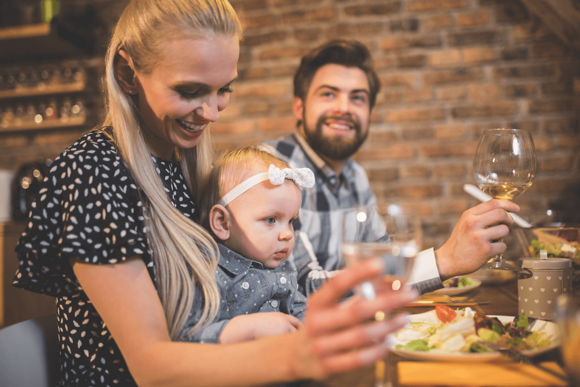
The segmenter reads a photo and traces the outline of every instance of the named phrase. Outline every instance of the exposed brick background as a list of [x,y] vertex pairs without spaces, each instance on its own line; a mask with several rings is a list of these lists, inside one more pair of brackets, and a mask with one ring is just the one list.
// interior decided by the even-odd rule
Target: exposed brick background
[[[523,218],[538,219],[550,208],[554,210],[555,218],[580,222],[580,141],[578,109],[580,105],[580,59],[518,0],[231,0],[246,26],[239,64],[240,79],[235,86],[230,105],[212,129],[218,150],[249,144],[293,132],[296,124],[292,114],[292,77],[302,54],[330,38],[346,37],[359,39],[371,49],[383,86],[373,113],[370,138],[355,158],[367,169],[374,190],[380,202],[396,200],[413,205],[422,216],[427,245],[439,246],[447,238],[462,211],[477,203],[462,190],[463,183],[473,183],[472,162],[478,139],[484,129],[498,127],[523,128],[533,134],[538,156],[537,178],[529,191],[514,200],[522,206]],[[0,134],[0,168],[12,168],[39,153],[53,157],[80,133],[56,132]],[[106,30],[114,24],[127,0],[62,0],[62,8],[92,4]],[[97,56],[90,63],[97,71],[101,61]]]

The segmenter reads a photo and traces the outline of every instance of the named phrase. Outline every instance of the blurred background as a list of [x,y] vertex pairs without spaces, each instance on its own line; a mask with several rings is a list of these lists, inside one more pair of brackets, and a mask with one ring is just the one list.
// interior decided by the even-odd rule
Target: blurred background
[[[343,37],[358,39],[369,47],[382,83],[368,141],[355,157],[366,169],[379,202],[396,200],[414,206],[422,217],[426,245],[439,247],[447,238],[462,212],[477,203],[463,191],[463,183],[474,183],[472,164],[476,144],[484,128],[521,128],[532,132],[538,157],[538,174],[530,190],[514,200],[522,207],[521,216],[528,220],[580,222],[580,144],[579,121],[580,93],[580,0],[231,0],[245,27],[239,64],[239,75],[229,107],[220,114],[220,121],[212,126],[217,151],[257,142],[293,132],[296,122],[292,114],[292,78],[302,55],[330,38]],[[44,165],[102,119],[101,87],[99,81],[108,34],[129,0],[0,0],[0,170],[23,174],[19,167],[26,164]]]

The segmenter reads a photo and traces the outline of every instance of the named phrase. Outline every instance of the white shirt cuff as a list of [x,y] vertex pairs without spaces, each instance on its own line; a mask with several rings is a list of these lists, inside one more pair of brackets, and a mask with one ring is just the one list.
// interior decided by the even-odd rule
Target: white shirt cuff
[[408,281],[409,285],[435,279],[439,279],[440,276],[437,268],[435,256],[433,247],[431,248],[420,252],[416,255],[414,266]]

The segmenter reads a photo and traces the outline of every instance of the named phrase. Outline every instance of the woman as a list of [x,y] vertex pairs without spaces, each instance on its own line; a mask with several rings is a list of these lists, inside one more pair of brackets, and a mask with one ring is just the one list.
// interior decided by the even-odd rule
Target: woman
[[[381,273],[381,263],[371,260],[333,279],[311,299],[304,327],[293,333],[232,345],[213,345],[176,342],[181,338],[194,334],[214,319],[220,300],[214,277],[217,261],[215,244],[204,230],[193,222],[198,183],[209,169],[211,149],[208,126],[228,104],[231,83],[236,79],[241,27],[235,12],[226,0],[133,0],[123,13],[115,29],[106,58],[107,115],[103,127],[90,132],[62,153],[51,169],[29,218],[29,224],[17,248],[21,264],[14,285],[56,297],[60,345],[61,385],[80,386],[92,385],[237,386],[316,378],[369,364],[386,353],[383,337],[402,325],[401,317],[369,325],[360,324],[380,309],[387,310],[403,305],[415,296],[406,292],[396,295],[382,294],[373,301],[354,300],[339,307],[338,302],[342,295],[355,285]],[[199,314],[198,322],[185,332],[183,328],[189,314]],[[237,324],[234,318],[224,330]]]

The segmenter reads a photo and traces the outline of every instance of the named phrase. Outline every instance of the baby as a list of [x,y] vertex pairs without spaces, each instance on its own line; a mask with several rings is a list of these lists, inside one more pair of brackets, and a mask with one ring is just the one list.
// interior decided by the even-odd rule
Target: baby
[[[297,289],[297,274],[295,270],[275,270],[291,253],[294,246],[294,234],[293,223],[298,217],[302,198],[299,186],[309,188],[314,185],[314,176],[312,171],[306,168],[292,170],[283,162],[266,152],[253,148],[243,148],[226,153],[217,161],[202,190],[199,209],[199,221],[214,237],[218,243],[220,259],[216,274],[216,281],[220,291],[221,303],[217,316],[211,324],[195,334],[190,340],[199,342],[232,343],[273,335],[287,333],[299,328],[305,312],[306,299]],[[199,316],[190,316],[187,327],[196,322]]]

